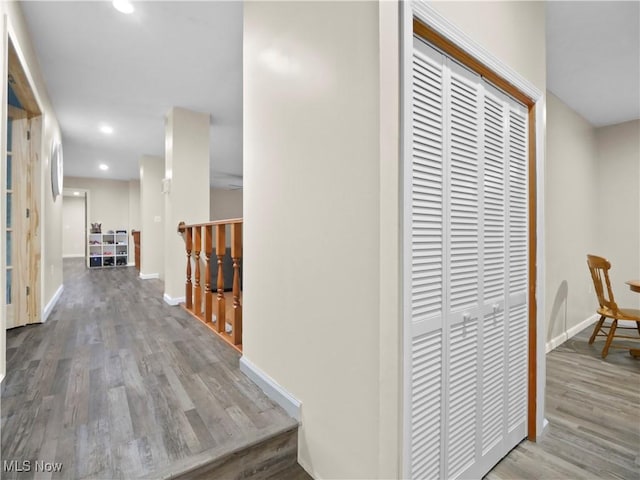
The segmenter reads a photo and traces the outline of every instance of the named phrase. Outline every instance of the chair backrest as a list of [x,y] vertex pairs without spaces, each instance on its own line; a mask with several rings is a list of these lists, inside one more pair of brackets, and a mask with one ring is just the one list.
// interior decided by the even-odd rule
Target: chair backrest
[[608,273],[611,266],[609,261],[602,257],[591,255],[587,255],[587,261],[600,307],[607,308],[611,310],[614,314],[618,311],[618,307],[615,301]]

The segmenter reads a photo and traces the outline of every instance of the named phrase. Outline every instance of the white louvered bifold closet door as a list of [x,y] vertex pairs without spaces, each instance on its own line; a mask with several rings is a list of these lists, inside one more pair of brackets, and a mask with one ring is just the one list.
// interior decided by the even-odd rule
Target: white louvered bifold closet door
[[411,250],[409,390],[409,454],[411,479],[479,478],[526,435],[527,393],[527,240],[527,110],[471,72],[414,37],[413,76],[411,194]]

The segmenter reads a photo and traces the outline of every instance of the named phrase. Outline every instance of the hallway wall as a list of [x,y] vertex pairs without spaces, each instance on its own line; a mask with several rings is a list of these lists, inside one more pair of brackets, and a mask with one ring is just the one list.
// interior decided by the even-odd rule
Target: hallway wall
[[598,205],[594,217],[596,224],[599,251],[612,262],[611,276],[617,303],[623,307],[640,309],[640,294],[631,291],[624,282],[631,279],[640,279],[640,119],[611,126],[599,128],[595,130],[598,160]]
[[568,333],[582,327],[584,322],[594,314],[595,291],[586,265],[586,254],[598,252],[598,227],[593,213],[597,211],[599,183],[595,129],[583,118],[554,95],[548,91],[547,104],[547,166],[545,179],[546,205],[545,219],[546,265],[547,273],[546,294],[546,341],[552,348],[565,340]]
[[[19,2],[0,2],[0,16],[8,21],[0,23],[1,43],[2,51],[7,53],[6,34],[11,33],[17,51],[24,61],[23,67],[32,84],[33,89],[43,115],[42,145],[40,153],[42,171],[37,173],[40,177],[42,203],[40,207],[41,226],[40,230],[41,256],[40,266],[42,283],[40,287],[41,314],[44,321],[52,308],[58,296],[62,291],[63,276],[62,267],[62,195],[54,199],[51,192],[51,173],[50,158],[51,146],[54,139],[60,139],[60,128],[52,105],[48,96],[44,80],[20,8]],[[1,96],[2,104],[0,150],[6,152],[6,130],[7,60],[6,55],[0,67],[0,74],[3,84]],[[0,380],[5,376],[5,323],[4,308],[0,308]],[[2,185],[6,185],[4,165],[6,161],[3,154],[0,180]],[[0,274],[0,291],[4,296],[5,288],[5,276]],[[4,267],[6,260],[3,245],[0,266]],[[5,211],[4,198],[0,200],[0,208]],[[0,305],[4,305],[4,299]]]
[[134,262],[133,240],[131,236],[131,229],[140,230],[140,191],[138,180],[131,181],[90,178],[65,177],[64,182],[65,188],[79,188],[89,191],[89,199],[87,216],[89,229],[92,223],[101,223],[103,234],[109,230],[126,229],[128,234],[129,250],[129,264]]

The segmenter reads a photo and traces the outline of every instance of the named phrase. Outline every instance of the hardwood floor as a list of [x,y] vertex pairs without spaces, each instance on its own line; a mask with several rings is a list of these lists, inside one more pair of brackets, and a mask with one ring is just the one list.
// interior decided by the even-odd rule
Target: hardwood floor
[[[2,478],[172,478],[208,478],[207,461],[218,456],[225,469],[231,456],[237,456],[238,448],[270,437],[274,452],[263,463],[284,468],[277,473],[260,476],[269,480],[306,480],[310,478],[296,463],[286,466],[280,453],[293,443],[285,432],[295,430],[296,423],[259,391],[238,369],[238,354],[202,324],[180,308],[167,306],[162,300],[161,283],[155,280],[139,281],[135,269],[86,270],[80,260],[65,260],[65,293],[46,324],[17,328],[7,332],[7,376],[3,384],[1,400],[1,461],[31,461],[31,472],[2,472]],[[551,422],[538,443],[522,442],[486,476],[487,480],[520,479],[640,479],[640,360],[633,359],[626,350],[612,349],[605,361],[600,358],[602,342],[588,346],[589,328],[547,355],[546,418]],[[34,473],[34,461],[62,462],[62,471]]]
[[486,476],[486,480],[521,479],[640,479],[640,360],[632,358],[627,350],[611,349],[605,361],[601,359],[602,340],[591,346],[587,343],[593,327],[589,327],[548,354],[546,368],[546,417],[550,423],[540,440],[535,443],[524,441],[513,450]]
[[[2,478],[137,478],[167,478],[180,475],[177,465],[185,471],[204,466],[209,459],[223,456],[244,446],[297,429],[297,423],[262,393],[238,368],[239,354],[181,308],[167,306],[162,299],[161,281],[139,280],[135,268],[88,270],[80,259],[65,260],[65,292],[46,323],[7,331],[7,376],[3,384],[1,410],[2,432],[0,450],[3,461],[31,462],[31,472],[2,472]],[[62,462],[62,471],[35,474],[35,461]],[[276,464],[281,451],[274,448],[270,464]]]

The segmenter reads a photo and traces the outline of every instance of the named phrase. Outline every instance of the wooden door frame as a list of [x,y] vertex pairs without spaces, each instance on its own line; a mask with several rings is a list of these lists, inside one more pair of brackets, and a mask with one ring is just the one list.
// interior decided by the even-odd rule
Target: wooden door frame
[[[402,5],[401,26],[402,58],[401,62],[402,102],[402,163],[407,165],[411,149],[409,130],[411,123],[411,111],[409,103],[411,98],[413,41],[414,34],[442,51],[447,55],[483,77],[522,103],[527,107],[529,124],[528,151],[528,274],[529,278],[528,291],[529,316],[528,320],[527,439],[534,442],[541,433],[544,420],[545,355],[543,338],[544,312],[544,288],[543,265],[538,263],[538,258],[543,258],[543,198],[542,194],[544,123],[542,113],[544,106],[544,94],[525,79],[479,46],[425,2],[413,2]],[[410,391],[410,376],[407,369],[410,359],[410,334],[407,330],[410,305],[406,291],[408,278],[405,270],[403,329],[404,366],[403,370],[404,396]],[[405,476],[409,474],[410,454],[408,442],[409,434],[405,430],[402,463],[402,469]],[[410,422],[409,404],[406,397],[403,401],[403,429],[407,429]],[[407,269],[407,257],[408,239],[403,238],[404,255],[403,264]],[[403,203],[409,202],[409,194],[404,192]],[[403,235],[407,236],[407,228],[405,224]],[[402,213],[405,223],[409,220]],[[406,184],[407,174],[405,170],[404,176]]]
[[[27,271],[33,271],[33,277],[29,281],[30,292],[29,305],[30,317],[26,319],[26,323],[34,323],[42,321],[42,302],[44,286],[44,274],[42,266],[42,254],[44,246],[44,229],[41,223],[43,202],[44,180],[42,163],[43,155],[44,121],[40,102],[12,25],[5,15],[3,32],[5,69],[6,74],[2,80],[6,92],[10,83],[22,109],[8,105],[8,98],[4,92],[2,110],[3,114],[2,143],[2,184],[0,190],[4,203],[6,196],[7,118],[10,117],[14,120],[25,119],[29,120],[36,119],[38,131],[32,132],[33,141],[27,148],[27,160],[31,165],[31,187],[27,205],[30,211],[30,221],[33,227],[32,235],[35,257],[28,259]],[[0,264],[3,278],[1,283],[3,295],[5,295],[6,245],[1,251],[2,257]],[[6,329],[6,300],[3,296],[1,305],[5,315],[1,327]],[[3,208],[1,224],[3,235],[6,228],[6,213]],[[13,243],[18,240],[14,234]]]

